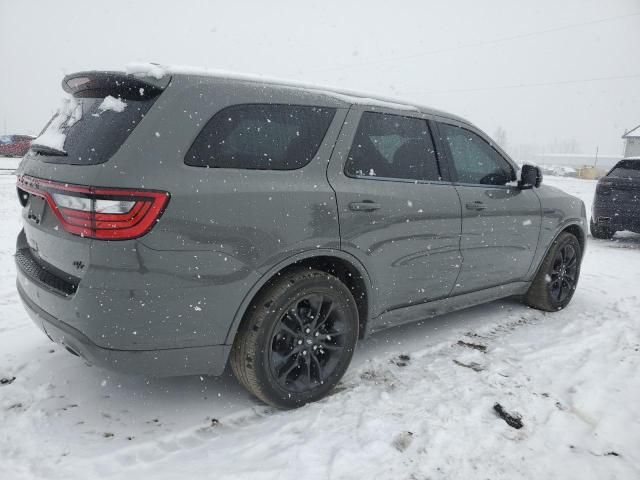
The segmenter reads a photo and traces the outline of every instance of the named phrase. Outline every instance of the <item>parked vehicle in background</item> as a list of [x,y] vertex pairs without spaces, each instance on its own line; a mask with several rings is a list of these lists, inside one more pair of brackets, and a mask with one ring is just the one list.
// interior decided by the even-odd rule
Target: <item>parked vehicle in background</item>
[[32,141],[34,137],[26,135],[0,135],[0,156],[9,157],[23,157],[29,149]]
[[166,71],[141,77],[115,72],[87,72],[66,76],[62,87],[73,96],[34,144],[18,170],[18,192],[24,227],[17,239],[18,291],[31,318],[50,338],[91,363],[125,371],[151,375],[222,374],[228,360],[239,381],[262,401],[285,409],[327,396],[346,371],[358,339],[375,331],[505,297],[517,296],[533,307],[553,312],[567,306],[577,285],[585,242],[586,214],[583,201],[543,184],[540,169],[526,164],[522,170],[480,130],[463,118],[420,106],[259,79]]
[[611,239],[617,231],[628,230],[633,232],[640,233],[640,157],[629,157],[618,162],[607,174],[598,181],[591,214],[590,229],[593,237],[601,239]]

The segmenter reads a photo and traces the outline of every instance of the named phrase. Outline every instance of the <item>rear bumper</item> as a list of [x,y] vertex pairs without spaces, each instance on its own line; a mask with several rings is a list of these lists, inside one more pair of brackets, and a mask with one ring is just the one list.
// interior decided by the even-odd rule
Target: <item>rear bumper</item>
[[20,297],[27,312],[36,325],[54,342],[62,345],[73,353],[85,359],[91,364],[112,370],[124,372],[130,374],[142,374],[156,377],[189,375],[196,374],[221,375],[224,371],[231,346],[227,345],[219,345],[149,350],[121,350],[105,348],[96,344],[78,330],[51,315],[36,305],[26,294],[18,281],[17,287]]
[[[17,282],[23,298],[35,312],[42,312],[45,319],[54,319],[77,332],[89,344],[108,352],[160,352],[172,361],[171,352],[190,352],[188,362],[193,364],[195,356],[210,349],[230,350],[229,332],[238,308],[258,274],[245,268],[230,255],[214,251],[163,251],[151,249],[138,241],[102,242],[92,245],[90,256],[82,260],[87,264],[82,269],[82,278],[75,277],[40,258],[28,245],[24,231],[17,238],[16,264]],[[198,361],[205,367],[196,373],[222,371],[224,364],[218,368]],[[67,264],[75,258],[68,255]],[[136,354],[142,358],[146,353]],[[195,369],[188,366],[187,372]]]
[[630,212],[614,206],[606,204],[594,204],[592,211],[592,218],[595,223],[600,226],[605,226],[618,231],[623,230],[640,231],[640,212]]

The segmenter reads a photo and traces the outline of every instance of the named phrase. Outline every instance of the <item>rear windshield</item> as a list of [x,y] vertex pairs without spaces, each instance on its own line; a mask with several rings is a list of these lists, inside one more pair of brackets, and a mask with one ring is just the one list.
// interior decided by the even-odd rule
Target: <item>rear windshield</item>
[[[106,162],[118,149],[148,111],[157,97],[148,99],[134,100],[129,99],[123,100],[112,96],[89,97],[80,98],[72,97],[66,100],[64,105],[49,122],[41,134],[34,142],[34,152],[42,157],[43,162],[79,165],[92,165]],[[49,149],[39,148],[38,144]]]
[[640,178],[640,160],[621,160],[608,175],[609,177],[620,178]]

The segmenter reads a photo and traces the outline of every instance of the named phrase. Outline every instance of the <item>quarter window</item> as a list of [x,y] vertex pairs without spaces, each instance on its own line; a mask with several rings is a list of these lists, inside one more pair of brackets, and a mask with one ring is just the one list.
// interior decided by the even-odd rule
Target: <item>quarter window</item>
[[514,178],[513,169],[509,164],[496,150],[477,134],[460,127],[440,123],[439,128],[442,136],[449,148],[453,164],[457,173],[457,179],[459,183],[494,185],[504,185]]
[[262,104],[247,104],[232,106],[224,109],[212,117],[202,130],[187,153],[185,160],[186,165],[215,168],[259,169],[266,170],[288,170],[300,168],[309,163],[316,153],[335,114],[335,109],[305,106]]
[[362,115],[345,167],[345,173],[350,176],[357,177],[380,177],[419,180],[439,180],[440,176],[432,139],[426,120],[416,118],[370,112],[366,112]]

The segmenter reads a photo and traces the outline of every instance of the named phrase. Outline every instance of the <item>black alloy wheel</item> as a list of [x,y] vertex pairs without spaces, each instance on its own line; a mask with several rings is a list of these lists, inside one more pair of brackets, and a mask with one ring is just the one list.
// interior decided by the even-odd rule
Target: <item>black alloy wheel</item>
[[531,307],[546,311],[555,311],[563,309],[569,304],[576,290],[578,283],[582,258],[582,246],[577,237],[568,231],[560,233],[554,241],[543,259],[533,280],[525,296],[525,302]]
[[565,301],[572,293],[575,288],[577,283],[578,261],[578,253],[572,244],[567,243],[556,252],[552,265],[548,286],[551,296],[556,302],[561,303]]
[[258,294],[252,303],[235,338],[230,357],[231,366],[240,383],[262,401],[279,408],[294,408],[323,398],[334,388],[345,372],[351,360],[358,337],[359,323],[358,309],[350,289],[335,276],[322,271],[306,268],[300,268],[277,277]]
[[346,346],[344,337],[347,332],[347,322],[344,312],[336,308],[333,297],[318,293],[307,295],[294,301],[280,318],[271,342],[270,368],[272,374],[283,389],[299,392],[309,391],[325,382],[335,370]]

